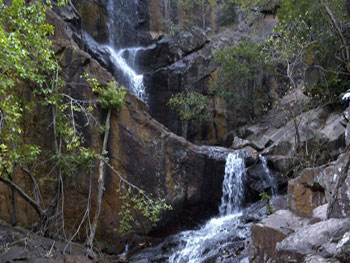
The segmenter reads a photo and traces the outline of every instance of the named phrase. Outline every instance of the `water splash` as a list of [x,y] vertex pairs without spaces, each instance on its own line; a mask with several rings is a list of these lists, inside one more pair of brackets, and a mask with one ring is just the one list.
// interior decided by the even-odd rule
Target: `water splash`
[[238,229],[240,222],[239,218],[242,214],[232,214],[222,217],[214,218],[209,221],[202,227],[198,230],[181,232],[177,238],[181,240],[179,249],[173,253],[169,259],[169,263],[192,263],[211,262],[215,262],[215,259],[223,247],[235,234],[238,239],[244,237],[248,231],[248,229]]

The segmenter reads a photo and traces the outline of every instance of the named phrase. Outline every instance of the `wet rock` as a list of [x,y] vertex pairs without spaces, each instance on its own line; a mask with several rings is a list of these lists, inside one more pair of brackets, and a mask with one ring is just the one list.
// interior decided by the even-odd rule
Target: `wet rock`
[[198,50],[201,48],[209,41],[204,30],[198,27],[192,27],[187,31],[181,31],[179,34],[172,38],[164,38],[158,41],[154,44],[138,53],[136,58],[142,71],[147,72],[156,70],[170,65],[183,58],[189,54]]
[[277,261],[277,257],[276,244],[281,241],[285,239],[288,235],[292,234],[295,230],[302,227],[308,223],[308,220],[301,218],[297,216],[293,213],[288,210],[280,210],[275,213],[267,218],[256,224],[252,225],[251,230],[251,244],[249,248],[249,262],[253,263],[268,262],[281,262]]
[[324,204],[326,201],[324,188],[321,186],[317,180],[317,176],[324,170],[324,167],[320,167],[316,168],[308,168],[303,171],[300,176],[295,179],[289,181],[288,186],[288,201],[290,209],[300,216],[307,217],[311,217],[314,209],[320,205]]
[[333,171],[333,176],[336,177],[337,183],[332,192],[333,194],[331,199],[329,205],[327,213],[328,217],[333,218],[346,218],[350,216],[350,198],[349,194],[350,190],[350,174],[349,163],[350,153],[346,153],[339,157],[339,158],[334,166]]
[[311,225],[305,226],[290,235],[276,245],[276,249],[278,254],[279,262],[301,262],[305,256],[311,254],[318,255],[325,258],[331,258],[335,254],[337,243],[350,228],[350,219],[330,219]]
[[259,194],[265,192],[271,195],[273,190],[272,189],[276,187],[277,182],[277,178],[279,175],[271,173],[268,169],[267,171],[261,162],[251,166],[247,168],[247,175],[245,180],[246,184],[246,201],[251,202],[256,201],[260,199]]
[[346,232],[348,233],[345,233],[341,240],[337,243],[335,258],[336,258],[342,263],[350,263],[350,232]]

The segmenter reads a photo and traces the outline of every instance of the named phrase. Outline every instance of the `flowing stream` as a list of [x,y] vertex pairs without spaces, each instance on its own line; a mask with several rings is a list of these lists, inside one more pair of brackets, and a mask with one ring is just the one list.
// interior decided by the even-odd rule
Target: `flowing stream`
[[242,206],[242,202],[244,197],[244,185],[243,181],[245,170],[244,153],[240,151],[229,153],[226,159],[225,172],[224,180],[222,189],[223,193],[219,209],[220,213],[218,217],[213,218],[198,230],[185,231],[178,234],[176,238],[179,240],[179,245],[169,259],[169,263],[190,263],[213,262],[219,253],[225,253],[222,248],[228,245],[227,243],[232,242],[232,237],[234,234],[236,239],[243,239],[247,234],[247,228],[240,228],[240,219]]

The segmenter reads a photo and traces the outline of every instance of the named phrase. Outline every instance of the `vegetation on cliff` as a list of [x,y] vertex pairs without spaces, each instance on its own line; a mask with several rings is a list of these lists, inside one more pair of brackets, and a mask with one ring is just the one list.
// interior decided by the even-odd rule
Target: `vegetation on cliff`
[[[17,225],[15,197],[15,191],[32,206],[38,215],[38,223],[32,228],[49,236],[60,236],[69,242],[79,235],[84,224],[87,228],[87,248],[91,255],[101,208],[101,201],[104,189],[104,173],[107,168],[120,177],[121,184],[120,194],[135,203],[131,208],[130,204],[125,208],[127,217],[123,222],[129,224],[124,230],[129,230],[132,218],[130,210],[138,210],[153,223],[157,222],[162,211],[170,208],[161,200],[154,200],[139,188],[126,180],[109,164],[107,148],[112,111],[120,111],[124,105],[126,90],[114,80],[110,81],[107,87],[101,86],[95,78],[88,78],[88,87],[97,99],[84,100],[76,97],[66,85],[51,42],[49,38],[54,32],[54,27],[46,22],[46,10],[54,5],[49,1],[37,1],[29,4],[22,0],[16,0],[6,3],[0,0],[0,181],[11,188],[12,224]],[[65,219],[65,190],[67,178],[78,173],[85,174],[90,184],[86,209],[81,221],[71,233],[66,232]],[[99,123],[97,114],[99,110],[97,105],[108,112],[103,131],[104,135],[101,153],[86,142],[86,129],[97,128]],[[99,191],[94,220],[90,222],[90,212],[92,201],[91,179],[96,171],[96,162],[99,162]],[[21,184],[19,179],[24,176],[29,179],[29,183]],[[58,1],[57,6],[63,5],[65,1]]]
[[[237,0],[229,2],[245,12],[246,19],[251,20],[260,15],[265,20],[267,15],[271,15],[276,19],[277,24],[269,38],[262,42],[249,41],[245,40],[223,50],[217,52],[216,59],[219,69],[219,76],[213,83],[213,92],[209,92],[209,96],[216,95],[224,99],[236,109],[243,108],[248,109],[252,120],[256,117],[255,110],[259,108],[264,111],[273,105],[263,104],[261,86],[263,82],[264,72],[284,82],[289,88],[304,88],[304,93],[318,101],[327,100],[332,102],[349,84],[350,59],[349,46],[349,16],[343,0],[329,1],[322,0],[318,1],[288,1],[251,0],[245,1]],[[178,103],[174,108],[183,116],[183,107]]]

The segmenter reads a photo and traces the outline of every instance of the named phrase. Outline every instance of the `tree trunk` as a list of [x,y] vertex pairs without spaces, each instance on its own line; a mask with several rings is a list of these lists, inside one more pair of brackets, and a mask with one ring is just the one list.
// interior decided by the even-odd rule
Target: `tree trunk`
[[102,200],[104,188],[104,167],[105,167],[103,158],[107,156],[107,150],[106,152],[107,147],[110,128],[111,108],[109,108],[106,120],[106,125],[104,137],[102,150],[101,157],[99,165],[99,171],[98,190],[97,205],[93,222],[91,227],[91,231],[87,241],[87,249],[86,253],[89,257],[93,255],[93,242],[95,238],[96,231],[99,218],[101,210]]

